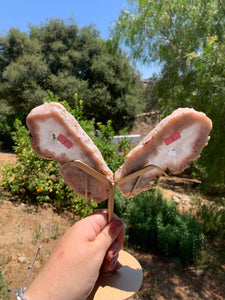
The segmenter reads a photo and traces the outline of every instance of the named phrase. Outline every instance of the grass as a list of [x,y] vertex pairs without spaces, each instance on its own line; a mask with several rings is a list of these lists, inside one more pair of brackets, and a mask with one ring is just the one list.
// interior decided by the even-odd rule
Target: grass
[[3,300],[8,300],[9,298],[9,294],[8,290],[11,283],[4,280],[4,275],[6,275],[7,273],[7,271],[3,272],[5,273],[3,274],[1,270],[3,270],[4,269],[6,264],[5,260],[5,256],[1,254],[0,253],[0,299]]
[[45,226],[47,227],[43,227],[39,224],[40,225],[36,225],[35,229],[32,235],[32,242],[35,246],[38,242],[43,242],[47,243],[51,240],[55,240],[59,238],[64,233],[64,229],[55,219],[54,222],[51,224]]

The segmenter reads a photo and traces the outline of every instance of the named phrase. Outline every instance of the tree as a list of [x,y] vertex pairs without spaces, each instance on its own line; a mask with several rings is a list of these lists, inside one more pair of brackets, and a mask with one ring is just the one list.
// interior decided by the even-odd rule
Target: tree
[[84,116],[89,119],[95,118],[96,122],[106,122],[111,118],[113,127],[117,130],[129,125],[134,119],[136,114],[141,109],[142,97],[142,86],[139,75],[126,56],[121,51],[115,55],[107,42],[99,37],[99,33],[92,25],[79,28],[72,20],[66,21],[58,19],[52,19],[38,26],[30,26],[29,35],[13,28],[10,29],[8,34],[0,38],[0,97],[1,103],[7,103],[16,115],[23,113],[24,117],[34,107],[42,103],[43,98],[47,96],[48,90],[59,96],[61,100],[66,99],[72,106],[73,102],[73,95],[77,92],[83,101],[84,109]]
[[160,106],[159,105],[159,99],[157,85],[158,79],[155,73],[151,78],[148,79],[148,83],[146,84],[144,93],[146,101],[145,100],[146,104],[145,111],[147,112],[155,110],[159,110]]
[[[219,184],[224,193],[225,167],[224,138],[225,127],[224,118],[225,104],[224,97],[225,93],[224,86],[225,79],[223,58],[225,37],[224,32],[225,22],[225,2],[218,0],[195,0],[191,1],[183,0],[161,0],[157,1],[151,0],[134,0],[129,2],[128,9],[122,10],[114,29],[114,45],[115,49],[122,41],[129,48],[133,57],[147,63],[151,61],[159,61],[163,66],[155,87],[165,115],[179,107],[193,107],[206,113],[213,120],[213,129],[210,143],[203,152],[199,162],[204,168],[205,181],[208,185],[212,183]],[[222,153],[219,157],[217,152]]]
[[43,97],[47,95],[46,91],[43,90],[42,82],[46,80],[47,66],[43,58],[40,47],[38,43],[29,39],[26,33],[21,33],[18,29],[11,28],[7,36],[0,39],[0,68],[1,72],[0,87],[0,99],[8,103],[16,114],[17,113],[25,112],[41,102]]

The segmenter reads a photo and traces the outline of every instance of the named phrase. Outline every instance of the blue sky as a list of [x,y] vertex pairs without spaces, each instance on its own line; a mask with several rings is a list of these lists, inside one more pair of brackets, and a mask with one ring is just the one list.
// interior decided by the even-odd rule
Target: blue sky
[[[0,34],[6,34],[10,27],[18,28],[22,31],[29,31],[28,27],[29,23],[36,25],[38,25],[43,21],[52,17],[55,18],[66,19],[73,17],[78,26],[82,27],[91,23],[95,25],[100,32],[101,37],[106,38],[109,36],[110,27],[117,19],[121,10],[126,7],[127,0],[51,0],[38,0],[34,1],[30,0],[0,0]],[[153,73],[158,71],[160,68],[154,65],[144,66],[138,63],[138,69],[142,74],[142,78],[149,78]]]

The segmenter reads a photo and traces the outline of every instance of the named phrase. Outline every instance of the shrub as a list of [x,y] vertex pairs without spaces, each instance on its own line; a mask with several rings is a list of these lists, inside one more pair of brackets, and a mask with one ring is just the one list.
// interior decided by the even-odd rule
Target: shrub
[[7,150],[11,150],[12,148],[12,144],[11,133],[13,126],[13,124],[15,117],[13,114],[3,115],[0,114],[1,121],[0,124],[0,149]]
[[204,233],[207,238],[208,244],[207,250],[203,259],[203,263],[208,269],[212,269],[213,273],[215,272],[225,274],[225,271],[223,267],[225,263],[225,254],[224,250],[225,244],[225,198],[221,197],[211,203],[203,204],[201,200],[197,198],[197,217],[199,221],[202,225],[202,229]]
[[0,270],[0,299],[4,300],[8,300],[9,298],[9,294],[8,290],[9,286],[11,283],[12,282],[6,282],[5,283],[4,278]]
[[214,202],[205,204],[201,204],[201,200],[198,205],[197,216],[199,220],[202,224],[202,228],[204,232],[210,240],[219,243],[224,243],[225,239],[225,200],[222,196],[220,203]]
[[93,212],[93,210],[97,209],[98,205],[95,201],[91,200],[89,205],[88,206],[86,205],[84,200],[83,197],[75,196],[71,201],[71,210],[72,210],[74,214],[78,215],[82,218],[86,217],[87,216]]
[[[97,123],[98,130],[97,132],[97,136],[92,138],[94,139],[93,140],[101,152],[103,156],[103,157],[110,169],[114,172],[122,165],[125,159],[125,155],[128,153],[129,149],[129,143],[128,139],[124,138],[117,145],[112,142],[112,137],[113,137],[115,133],[112,127],[112,122],[109,120],[105,125],[100,122]],[[124,132],[119,132],[124,135]]]
[[145,192],[135,197],[133,201],[129,201],[127,209],[128,214],[129,228],[128,232],[129,236],[129,244],[135,245],[146,251],[153,251],[169,258],[175,258],[184,264],[191,264],[200,256],[204,243],[204,236],[201,229],[201,224],[194,217],[184,213],[180,214],[175,203],[171,201],[164,200],[160,192],[151,191]]

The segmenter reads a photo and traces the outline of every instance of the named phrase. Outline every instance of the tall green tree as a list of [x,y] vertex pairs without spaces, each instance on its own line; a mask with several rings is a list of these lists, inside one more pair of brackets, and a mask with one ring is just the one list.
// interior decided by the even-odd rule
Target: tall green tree
[[191,1],[185,0],[161,0],[157,1],[151,0],[133,0],[129,2],[126,10],[122,10],[113,32],[115,49],[122,41],[128,47],[132,56],[136,59],[140,59],[144,62],[157,61],[161,64],[162,70],[158,77],[155,88],[165,115],[179,107],[193,107],[198,110],[205,112],[213,121],[213,128],[209,145],[205,148],[199,161],[205,172],[201,173],[208,187],[212,184],[219,184],[223,192],[225,183],[225,154],[224,150],[225,132],[224,112],[225,108],[225,75],[224,71],[225,17],[225,2],[220,0],[195,0]]
[[40,44],[30,39],[29,38],[26,33],[22,33],[17,29],[12,28],[6,36],[0,38],[0,73],[1,77],[0,82],[0,100],[3,100],[9,104],[14,112],[17,113],[25,112],[32,107],[40,103],[42,98],[47,95],[43,88],[42,82],[46,80],[47,66],[41,52]]
[[44,97],[46,97],[49,89],[62,100],[66,99],[72,106],[73,102],[73,95],[77,92],[83,101],[84,111],[84,116],[89,119],[95,118],[96,122],[105,122],[111,118],[113,127],[117,130],[129,125],[134,120],[135,116],[140,110],[143,96],[140,78],[137,71],[130,63],[128,58],[121,51],[114,55],[109,43],[99,37],[99,32],[91,25],[80,28],[71,20],[50,19],[50,20],[38,26],[32,25],[28,34],[17,29],[11,28],[7,35],[0,37],[0,103],[7,103],[15,114],[26,114],[34,107],[42,103]]

